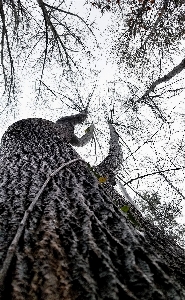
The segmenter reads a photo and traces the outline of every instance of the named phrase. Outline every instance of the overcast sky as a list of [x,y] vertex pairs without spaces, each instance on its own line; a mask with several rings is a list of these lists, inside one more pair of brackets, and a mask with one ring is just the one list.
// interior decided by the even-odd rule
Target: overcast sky
[[[86,42],[93,55],[93,59],[90,65],[84,55],[80,63],[81,68],[84,69],[84,76],[79,78],[77,73],[73,83],[67,81],[65,77],[62,77],[60,70],[56,64],[44,74],[43,81],[56,95],[56,97],[50,92],[46,92],[38,97],[39,77],[33,67],[28,70],[20,65],[20,85],[21,91],[18,98],[17,108],[12,110],[8,107],[1,115],[0,130],[0,136],[4,133],[8,126],[20,119],[31,117],[39,117],[48,119],[54,121],[67,114],[77,113],[72,105],[65,96],[73,98],[75,101],[80,96],[84,105],[87,103],[87,97],[94,90],[91,100],[90,108],[91,112],[88,122],[94,122],[96,130],[96,149],[94,142],[83,149],[78,150],[85,159],[88,157],[90,163],[95,164],[99,163],[108,153],[108,143],[109,135],[108,128],[105,121],[106,113],[110,110],[112,101],[116,103],[117,108],[116,113],[117,121],[126,125],[133,120],[124,120],[124,110],[117,98],[117,94],[113,92],[114,87],[120,95],[120,100],[129,97],[129,90],[128,85],[135,89],[138,93],[138,97],[142,95],[147,83],[147,78],[137,78],[137,74],[126,72],[123,64],[121,69],[118,70],[116,56],[114,63],[109,52],[109,45],[111,45],[112,37],[109,28],[110,22],[116,23],[115,19],[111,20],[111,14],[108,12],[102,15],[100,11],[89,5],[84,5],[85,0],[72,1],[71,11],[79,15],[90,23],[95,22],[93,30],[96,40],[90,34],[86,36]],[[145,124],[154,124],[155,118],[147,108],[142,108],[140,116],[143,123],[143,136],[138,132],[138,139],[136,144],[132,138],[132,136],[128,136],[125,142],[125,134],[118,128],[119,133],[123,139],[122,144],[125,157],[129,156],[128,145],[133,151],[137,150],[138,146],[144,144],[136,154],[136,160],[140,159],[137,164],[132,156],[129,161],[125,162],[123,173],[126,177],[127,169],[127,163],[132,172],[128,177],[131,178],[137,177],[138,173],[148,172],[152,171],[143,168],[143,164],[146,162],[145,154],[152,158],[157,148],[158,155],[163,155],[165,146],[164,139],[160,137],[165,134],[166,127],[162,129],[158,137],[156,135],[155,147],[150,143],[144,143],[158,128],[160,124],[151,125],[151,128],[144,131]],[[184,110],[184,97],[182,94],[172,98],[165,93],[163,100],[166,111],[176,113],[175,116]],[[171,127],[172,131],[170,134],[171,142],[175,144],[180,136],[181,137],[184,133],[182,121],[179,117]],[[143,181],[141,185],[139,180],[137,188],[141,190],[150,189],[154,189],[158,190],[158,186],[149,177],[147,181]],[[173,61],[167,60],[163,65],[165,72],[169,71],[173,65],[174,61],[180,63],[181,57],[176,55],[174,51]],[[184,74],[181,74],[175,78],[173,87],[184,86]],[[56,79],[57,74],[62,88],[57,91],[56,84]],[[185,185],[180,175],[177,187],[181,188]],[[80,135],[84,133],[85,127],[81,127]],[[70,104],[71,109],[63,103],[65,102]],[[39,47],[35,55],[35,60],[39,52]],[[94,75],[93,71],[97,71],[98,75]],[[76,54],[80,59],[81,53]],[[134,138],[137,139],[137,131]],[[121,85],[118,78],[121,78]],[[134,195],[131,189],[130,194]],[[181,46],[183,51],[183,45],[179,45]],[[35,83],[36,76],[38,77]]]

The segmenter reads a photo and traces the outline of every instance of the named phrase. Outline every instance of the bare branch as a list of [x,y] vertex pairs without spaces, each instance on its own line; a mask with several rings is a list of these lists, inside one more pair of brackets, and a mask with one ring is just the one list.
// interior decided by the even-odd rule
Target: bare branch
[[115,172],[119,169],[121,165],[123,160],[123,156],[121,146],[119,143],[119,136],[114,127],[113,124],[109,123],[110,136],[109,147],[109,152],[107,157],[97,166],[94,169],[98,172],[104,176],[108,178],[109,182],[114,185],[115,185]]
[[[38,3],[43,13],[44,18],[45,20],[45,24],[47,24],[47,26],[51,29],[51,33],[52,31],[54,37],[58,44],[59,46],[60,44],[65,54],[66,60],[66,62],[69,66],[70,64],[70,59],[72,62],[72,59],[68,53],[65,46],[64,45],[60,37],[60,36],[57,31],[51,20],[47,10],[45,6],[45,3],[41,0],[37,0]],[[47,28],[46,26],[46,30],[47,32]],[[60,50],[60,47],[59,48]]]
[[0,13],[2,24],[2,30],[1,47],[1,63],[3,70],[5,85],[5,89],[7,86],[7,74],[6,68],[4,64],[4,57],[5,45],[5,41],[6,39],[6,44],[8,52],[8,55],[10,63],[10,86],[11,88],[13,84],[14,72],[14,67],[12,55],[9,40],[6,24],[5,15],[3,7],[3,2],[4,1],[0,0]]
[[153,82],[151,86],[150,86],[142,97],[138,100],[136,101],[138,102],[142,102],[145,98],[145,97],[149,96],[150,92],[153,92],[156,87],[160,84],[168,81],[175,76],[185,69],[185,57],[182,61],[167,74]]
[[142,175],[138,175],[137,177],[133,178],[126,182],[125,183],[124,185],[127,185],[133,182],[134,181],[150,176],[152,176],[158,174],[164,176],[162,173],[173,171],[177,171],[180,170],[185,169],[185,167],[176,167],[178,168],[174,168],[165,170],[160,170],[150,173],[149,173]]
[[92,34],[94,36],[93,32],[87,23],[83,18],[78,15],[71,12],[67,11],[61,9],[50,5],[44,2],[44,5],[53,9],[61,12],[64,13],[74,16],[80,19],[87,27]]

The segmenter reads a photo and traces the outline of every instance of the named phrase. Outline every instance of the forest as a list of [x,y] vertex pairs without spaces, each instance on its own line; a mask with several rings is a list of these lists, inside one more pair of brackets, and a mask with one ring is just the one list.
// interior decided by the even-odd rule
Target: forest
[[[0,299],[124,299],[185,299],[184,253],[185,237],[184,140],[185,128],[184,113],[185,41],[185,3],[180,0],[70,0],[0,1],[1,62],[0,67],[1,116],[0,127],[1,139],[0,204],[0,263],[2,267],[0,274]],[[58,265],[57,271],[53,265]]]

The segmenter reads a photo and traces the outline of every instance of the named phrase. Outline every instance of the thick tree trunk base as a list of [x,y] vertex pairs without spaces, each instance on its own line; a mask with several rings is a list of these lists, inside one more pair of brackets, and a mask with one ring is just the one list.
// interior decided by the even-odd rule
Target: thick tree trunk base
[[[185,300],[185,266],[182,254],[178,259],[178,267],[170,265],[170,256],[164,257],[157,246],[152,244],[152,239],[141,236],[113,203],[111,197],[105,191],[85,162],[77,161],[64,168],[52,178],[39,198],[27,221],[1,289],[1,299],[33,300],[86,300],[117,299],[132,300],[166,300]],[[16,233],[25,211],[33,200],[48,176],[56,169],[64,163],[79,157],[71,146],[61,141],[60,132],[57,126],[51,122],[39,119],[28,119],[15,123],[7,132],[2,141],[1,174],[0,185],[1,213],[0,222],[1,230],[0,237],[1,253],[0,262],[2,267],[9,247]],[[173,258],[177,255],[174,247]]]

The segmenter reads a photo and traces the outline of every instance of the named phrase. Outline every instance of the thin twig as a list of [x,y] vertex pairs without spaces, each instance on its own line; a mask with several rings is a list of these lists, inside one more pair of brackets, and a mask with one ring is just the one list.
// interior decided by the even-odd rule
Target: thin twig
[[68,14],[78,18],[79,19],[84,23],[92,34],[94,37],[94,33],[93,32],[87,23],[83,18],[76,14],[69,11],[66,11],[61,9],[48,4],[44,2],[43,3],[44,5],[48,7],[63,13],[66,13],[66,15]]
[[136,180],[138,180],[144,178],[148,176],[151,176],[159,174],[159,175],[164,176],[162,173],[173,171],[176,171],[184,169],[184,167],[176,167],[178,168],[174,168],[165,170],[160,170],[150,173],[149,173],[142,175],[138,175],[137,177],[133,178],[123,184],[126,185],[127,185],[131,183]]

